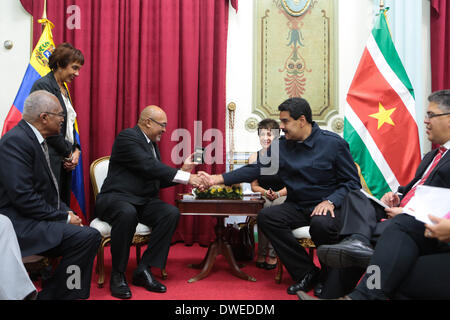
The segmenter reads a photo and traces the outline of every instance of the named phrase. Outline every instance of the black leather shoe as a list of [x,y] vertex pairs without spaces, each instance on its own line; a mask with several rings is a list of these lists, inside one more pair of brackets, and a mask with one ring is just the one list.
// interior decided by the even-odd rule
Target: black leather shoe
[[321,296],[324,286],[324,283],[318,282],[314,288],[313,293],[314,291],[314,296],[319,297]]
[[156,280],[149,270],[145,270],[140,272],[134,272],[132,281],[133,285],[140,286],[144,287],[145,288],[149,291],[160,293],[164,293],[167,290],[165,286]]
[[[313,297],[309,295],[305,292],[301,291],[300,290],[297,294],[299,298],[299,300],[325,300],[327,299],[322,299]],[[328,299],[331,300],[353,300],[348,296],[344,296],[336,299]]]
[[366,268],[369,264],[374,251],[372,247],[357,239],[351,238],[347,238],[337,244],[331,245],[322,245],[317,249],[317,253],[319,260],[328,266],[335,268],[340,268],[357,267]]
[[268,264],[270,263],[265,262],[265,269],[268,270],[272,270],[276,268],[277,264],[278,263],[272,264]]
[[132,294],[130,289],[127,283],[124,273],[114,272],[112,272],[110,280],[110,287],[111,295],[117,298],[123,299],[127,299],[131,298]]
[[288,294],[293,295],[294,295],[299,291],[303,291],[307,292],[311,290],[316,284],[318,280],[319,272],[319,270],[315,268],[314,270],[307,273],[299,282],[292,285],[287,289]]
[[266,263],[265,261],[261,262],[258,262],[258,260],[255,264],[257,268],[265,269],[266,267]]

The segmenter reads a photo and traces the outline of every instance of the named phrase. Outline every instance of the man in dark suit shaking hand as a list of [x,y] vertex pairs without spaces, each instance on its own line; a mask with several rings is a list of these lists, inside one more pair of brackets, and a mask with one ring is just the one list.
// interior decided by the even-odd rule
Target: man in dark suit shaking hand
[[81,226],[81,221],[64,202],[60,201],[58,185],[49,164],[48,148],[45,139],[50,136],[59,134],[61,125],[65,116],[58,100],[54,95],[45,91],[35,91],[27,98],[24,104],[23,119],[12,129],[0,139],[0,213],[6,215],[13,224],[23,256],[38,254],[62,258],[52,277],[43,283],[43,290],[39,292],[38,299],[88,299],[90,292],[90,285],[93,263],[101,238],[98,230]]
[[203,184],[201,178],[194,174],[189,174],[195,165],[192,161],[192,155],[185,162],[180,171],[161,162],[159,149],[156,143],[160,141],[162,134],[166,131],[167,117],[164,111],[157,106],[148,106],[143,110],[135,127],[126,129],[119,133],[113,145],[107,176],[96,200],[96,213],[99,218],[111,224],[111,241],[112,271],[110,281],[110,289],[113,296],[124,299],[130,298],[132,294],[126,280],[125,273],[128,262],[130,247],[136,227],[139,222],[152,228],[150,240],[138,267],[134,272],[132,281],[134,285],[145,287],[149,291],[162,293],[166,291],[166,287],[155,279],[151,272],[150,267],[164,268],[168,255],[172,236],[176,228],[180,214],[177,208],[160,200],[158,194],[160,189],[182,183],[196,186]]

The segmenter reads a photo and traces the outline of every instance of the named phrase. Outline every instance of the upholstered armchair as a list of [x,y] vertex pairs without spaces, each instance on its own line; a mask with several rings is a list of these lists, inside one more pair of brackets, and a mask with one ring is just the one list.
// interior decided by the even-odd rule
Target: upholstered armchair
[[[101,245],[100,245],[97,256],[96,272],[98,275],[98,287],[103,287],[104,281],[104,249],[111,239],[111,227],[108,223],[97,218],[96,218],[91,222],[90,227],[97,229],[100,233],[102,237]],[[93,192],[95,199],[99,192],[108,172],[109,161],[110,157],[109,156],[105,156],[94,161],[90,167],[90,175]],[[132,244],[136,249],[136,263],[139,264],[141,253],[141,246],[142,246],[148,243],[151,231],[146,225],[139,223],[136,228]],[[167,279],[167,274],[165,269],[161,269],[161,274],[163,279]]]

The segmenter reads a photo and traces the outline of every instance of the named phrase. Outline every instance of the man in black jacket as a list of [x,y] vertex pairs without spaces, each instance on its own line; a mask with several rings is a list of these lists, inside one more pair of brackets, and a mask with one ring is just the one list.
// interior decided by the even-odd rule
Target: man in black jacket
[[119,133],[113,145],[107,176],[96,200],[96,213],[99,218],[112,225],[111,238],[112,270],[110,282],[110,289],[113,296],[124,299],[131,298],[131,293],[124,274],[127,267],[130,247],[138,221],[152,228],[150,240],[139,265],[133,275],[133,284],[144,287],[150,291],[162,293],[166,291],[166,287],[155,279],[151,272],[150,267],[164,268],[166,263],[172,236],[176,228],[179,218],[179,210],[175,207],[160,200],[158,195],[160,188],[170,187],[178,183],[198,185],[203,181],[198,176],[189,173],[195,165],[191,162],[191,157],[186,160],[180,171],[161,163],[159,149],[157,145],[166,129],[167,117],[164,111],[156,106],[148,106],[143,110],[135,127],[126,129]]
[[18,124],[0,139],[0,213],[6,215],[13,224],[23,256],[39,254],[62,258],[52,277],[43,283],[43,290],[39,292],[38,299],[88,299],[90,292],[90,285],[93,263],[101,238],[98,231],[89,227],[81,227],[81,221],[60,198],[58,185],[49,164],[48,149],[45,138],[59,133],[64,114],[60,104],[55,96],[45,91],[35,91],[27,98],[24,105],[23,118]]
[[[292,230],[299,227],[310,226],[310,235],[316,245],[338,242],[338,232],[340,228],[340,209],[342,201],[349,191],[361,188],[359,177],[347,143],[337,134],[321,129],[312,119],[312,112],[308,102],[301,98],[290,98],[279,105],[281,128],[285,136],[273,141],[268,152],[270,159],[262,160],[234,171],[209,177],[209,185],[223,183],[229,185],[240,182],[251,182],[261,175],[278,175],[287,187],[287,199],[283,204],[264,209],[259,212],[257,219],[258,226],[270,240],[277,254],[295,282],[287,290],[290,295],[300,290],[307,292],[313,288],[317,282],[322,283],[328,280],[329,275],[325,271],[318,280],[319,273],[313,262],[294,236]],[[270,168],[263,163],[268,164],[270,160]],[[318,294],[321,290],[315,290]]]

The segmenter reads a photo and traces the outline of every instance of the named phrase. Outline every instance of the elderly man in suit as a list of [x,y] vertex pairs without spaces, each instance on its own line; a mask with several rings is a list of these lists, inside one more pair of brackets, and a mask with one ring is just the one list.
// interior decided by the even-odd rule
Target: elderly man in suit
[[448,150],[450,146],[450,90],[443,90],[432,93],[428,98],[429,104],[425,119],[426,131],[429,141],[442,146],[426,154],[420,164],[412,181],[406,186],[400,186],[397,193],[388,192],[380,200],[390,207],[385,209],[369,199],[359,191],[350,192],[344,201],[342,210],[343,224],[340,234],[344,239],[339,243],[331,245],[323,245],[318,248],[318,254],[320,261],[332,267],[348,269],[347,275],[343,277],[341,283],[336,283],[334,296],[340,296],[352,290],[369,263],[374,251],[372,246],[384,232],[390,224],[396,221],[407,221],[408,217],[402,217],[398,219],[390,219],[402,213],[404,207],[414,194],[416,186],[421,184],[435,187],[450,188],[450,154]]
[[186,160],[180,171],[162,163],[159,150],[157,144],[166,130],[167,120],[166,114],[160,107],[152,105],[145,108],[141,113],[136,127],[126,129],[119,133],[113,145],[107,176],[96,199],[96,215],[112,225],[111,235],[112,274],[110,280],[110,288],[112,296],[127,300],[132,294],[126,280],[125,273],[128,262],[130,246],[138,223],[142,223],[152,228],[150,240],[138,267],[134,272],[132,281],[134,285],[145,287],[149,291],[161,293],[166,292],[166,287],[153,277],[150,267],[164,268],[168,256],[171,238],[176,228],[180,214],[177,208],[160,200],[158,193],[161,188],[173,186],[178,183],[199,185],[203,180],[190,172],[196,165],[191,161],[192,155]]
[[93,263],[101,238],[100,234],[94,229],[81,226],[81,220],[65,203],[60,200],[58,185],[49,165],[48,150],[45,138],[58,134],[64,117],[60,103],[55,96],[45,91],[36,91],[27,98],[24,105],[23,118],[17,125],[0,139],[0,213],[6,215],[11,221],[14,227],[23,256],[38,254],[62,258],[52,277],[43,283],[43,289],[39,292],[38,299],[85,299],[89,297],[90,291],[90,283]]

